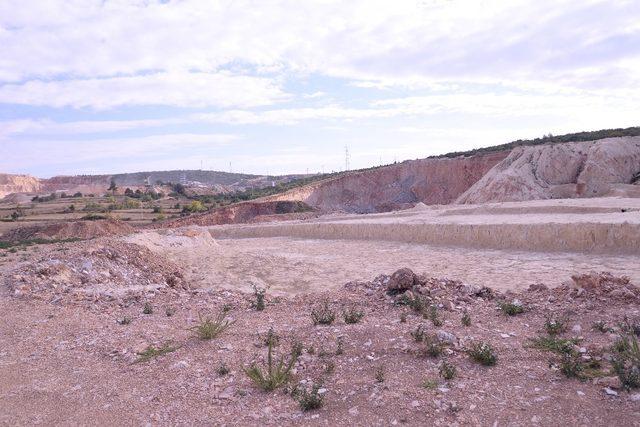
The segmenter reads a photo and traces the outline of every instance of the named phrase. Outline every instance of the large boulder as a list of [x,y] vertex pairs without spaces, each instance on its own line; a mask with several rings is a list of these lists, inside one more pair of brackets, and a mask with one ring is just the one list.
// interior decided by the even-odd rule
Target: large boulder
[[393,273],[388,282],[387,287],[387,292],[390,294],[399,294],[411,289],[412,289],[415,283],[416,277],[415,273],[411,269],[407,268],[402,268]]

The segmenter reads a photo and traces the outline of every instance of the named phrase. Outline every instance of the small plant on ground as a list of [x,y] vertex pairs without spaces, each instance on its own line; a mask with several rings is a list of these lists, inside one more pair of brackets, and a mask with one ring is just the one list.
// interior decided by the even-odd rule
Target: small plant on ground
[[344,352],[344,340],[342,336],[338,336],[340,337],[337,337],[336,346],[336,355],[342,355]]
[[418,313],[423,311],[426,305],[421,296],[405,293],[396,299],[396,304],[401,305],[405,305],[409,307]]
[[168,317],[172,317],[175,313],[175,309],[171,307],[167,307],[165,310],[165,315]]
[[203,318],[199,315],[198,324],[189,329],[193,332],[195,332],[196,336],[202,340],[210,340],[215,338],[235,322],[234,321],[228,320],[225,313],[221,313],[215,318],[207,317]]
[[167,354],[174,351],[178,349],[178,346],[173,346],[171,342],[168,342],[157,348],[152,345],[148,346],[144,351],[138,353],[139,358],[135,361],[139,363],[142,362],[146,362],[156,357]]
[[537,349],[545,351],[549,351],[558,354],[562,354],[567,353],[573,351],[574,346],[578,344],[580,340],[575,338],[569,339],[565,339],[559,338],[552,336],[538,336],[540,337],[533,338],[529,340],[530,346]]
[[297,400],[302,411],[308,411],[318,409],[323,406],[324,396],[320,391],[322,390],[322,384],[314,384],[310,389],[306,388],[296,388],[293,394],[294,398]]
[[442,355],[444,349],[442,343],[436,335],[426,335],[424,338],[425,347],[424,348],[424,353],[429,357],[436,358]]
[[584,369],[584,366],[579,354],[574,351],[569,351],[561,354],[560,363],[560,370],[566,377],[570,378],[574,378],[583,379],[584,377],[583,373]]
[[432,390],[437,388],[438,386],[438,382],[434,379],[425,379],[422,384],[422,386],[426,389]]
[[225,303],[222,308],[222,312],[226,313],[230,312],[233,308],[233,305],[230,303]]
[[619,325],[621,331],[626,334],[633,335],[640,337],[640,319],[631,319],[626,315],[623,320]]
[[504,314],[510,316],[514,316],[522,313],[526,310],[520,301],[516,300],[512,302],[500,302],[499,307]]
[[482,365],[487,366],[492,366],[496,364],[497,360],[497,356],[492,346],[488,343],[481,341],[472,344],[471,348],[466,351],[472,359]]
[[461,319],[461,322],[463,326],[467,327],[471,326],[472,321],[471,318],[471,317],[467,310],[465,310]]
[[421,324],[417,326],[415,330],[411,331],[411,335],[416,342],[423,342],[427,332],[425,326]]
[[457,370],[455,366],[451,364],[446,361],[444,361],[440,364],[439,371],[440,376],[446,380],[451,380],[455,378],[457,374]]
[[220,377],[225,376],[230,373],[230,369],[224,362],[217,367],[216,372]]
[[148,315],[152,314],[153,312],[153,307],[150,302],[145,302],[143,310],[143,314]]
[[329,325],[333,323],[335,319],[336,314],[330,307],[328,301],[325,301],[322,306],[312,309],[311,315],[314,325]]
[[263,311],[265,308],[265,301],[266,289],[264,288],[260,288],[255,285],[253,286],[254,294],[254,301],[252,302],[252,306],[255,310],[259,311]]
[[274,346],[270,344],[268,348],[267,362],[263,369],[254,363],[249,367],[244,369],[245,374],[259,387],[265,391],[272,391],[286,383],[290,379],[291,371],[295,365],[298,357],[298,351],[292,348],[288,362],[283,355],[276,363],[273,353]]
[[131,323],[132,321],[131,317],[125,316],[121,319],[117,320],[117,323],[121,325],[127,325]]
[[612,362],[613,368],[624,387],[628,389],[636,388],[640,388],[640,345],[637,338],[633,335],[621,336],[612,348],[614,355]]
[[595,321],[592,325],[592,329],[596,331],[598,331],[602,333],[606,333],[611,331],[611,328],[608,327],[605,321],[601,320],[597,320],[599,321]]
[[360,310],[359,310],[355,307],[351,307],[348,309],[343,311],[343,318],[346,324],[356,324],[360,322],[360,321],[365,315],[364,311]]
[[407,321],[407,315],[406,311],[403,311],[400,316],[400,322],[402,323],[406,323]]
[[423,317],[429,319],[435,327],[439,327],[443,325],[443,321],[440,316],[436,305],[432,305],[423,313]]
[[263,340],[264,345],[267,346],[271,345],[275,347],[279,344],[280,338],[276,332],[274,330],[271,326],[265,337]]
[[544,328],[550,336],[555,336],[565,331],[566,329],[566,321],[564,318],[560,318],[551,316],[548,316],[545,321]]
[[377,367],[375,373],[375,378],[376,382],[381,383],[383,383],[385,380],[385,370],[384,366],[380,365],[382,366]]

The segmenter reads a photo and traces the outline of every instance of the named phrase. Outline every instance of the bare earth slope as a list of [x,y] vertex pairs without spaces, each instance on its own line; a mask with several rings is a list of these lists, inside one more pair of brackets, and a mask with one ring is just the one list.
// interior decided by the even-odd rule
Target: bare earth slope
[[21,175],[1,174],[0,172],[0,198],[13,193],[26,193],[39,191],[41,188],[41,183],[37,178],[27,175]]
[[507,151],[467,157],[428,159],[415,160],[365,171],[351,173],[316,183],[269,198],[266,200],[299,200],[323,211],[343,211],[361,213],[383,212],[409,206],[418,202],[429,204],[447,204],[453,201],[508,155]]
[[497,165],[456,200],[457,203],[477,203],[542,199],[602,196],[614,192],[631,196],[640,196],[640,188],[630,185],[640,171],[640,137],[625,137],[621,138],[611,138],[595,141],[536,146],[516,147],[507,158]]

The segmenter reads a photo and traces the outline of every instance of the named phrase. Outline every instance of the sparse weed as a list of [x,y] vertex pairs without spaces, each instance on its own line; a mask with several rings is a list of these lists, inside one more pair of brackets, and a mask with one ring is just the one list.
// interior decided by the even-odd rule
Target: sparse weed
[[226,313],[230,312],[233,308],[233,304],[229,303],[225,303],[222,308],[222,312],[225,313]]
[[516,300],[512,302],[503,302],[499,303],[499,307],[504,314],[510,316],[514,316],[523,313],[525,309],[521,302]]
[[592,325],[592,329],[599,332],[604,333],[611,332],[611,328],[607,326],[606,322],[602,320],[596,320]]
[[265,308],[265,303],[266,289],[264,288],[260,288],[255,285],[253,285],[254,295],[254,301],[252,302],[252,306],[255,310],[259,311],[263,311]]
[[325,369],[325,374],[330,375],[334,373],[335,369],[335,364],[333,361],[329,361],[326,366]]
[[230,372],[230,370],[228,366],[224,362],[221,364],[216,368],[216,372],[220,377],[228,375]]
[[401,305],[406,305],[412,309],[416,312],[421,312],[425,309],[426,304],[421,297],[413,294],[404,293],[396,299],[396,304]]
[[566,377],[571,378],[577,378],[581,379],[584,378],[583,372],[584,370],[584,366],[582,362],[578,353],[574,352],[567,352],[561,354],[560,365],[560,370]]
[[437,380],[433,379],[425,379],[422,384],[422,386],[426,389],[432,390],[437,388],[438,387],[438,383]]
[[344,340],[342,336],[338,336],[340,337],[337,337],[336,346],[336,355],[342,355],[344,352]]
[[328,301],[325,301],[322,306],[312,309],[311,315],[314,325],[329,325],[333,323],[336,315],[334,311],[331,309]]
[[271,345],[275,347],[279,344],[280,338],[276,332],[274,331],[273,327],[270,327],[269,332],[268,330],[267,334],[263,340],[264,345],[267,346]]
[[558,354],[562,354],[574,352],[574,346],[578,344],[580,340],[576,338],[566,339],[559,338],[552,336],[538,336],[540,337],[533,338],[529,340],[531,347],[545,351],[549,351]]
[[545,319],[544,328],[550,336],[555,336],[565,331],[566,329],[566,318],[561,318],[549,316]]
[[361,319],[365,316],[365,312],[361,310],[359,310],[355,307],[351,307],[348,309],[343,311],[343,318],[346,324],[355,324],[359,323]]
[[440,316],[436,305],[432,305],[423,313],[423,317],[429,319],[435,327],[439,327],[443,325],[443,321]]
[[304,388],[296,388],[296,390],[293,394],[295,399],[297,400],[302,411],[308,411],[318,409],[323,406],[324,396],[320,391],[322,390],[322,384],[314,384],[310,389]]
[[485,366],[494,366],[497,362],[497,356],[492,346],[488,343],[481,341],[472,344],[471,348],[466,351],[472,359],[477,362]]
[[375,378],[376,382],[381,383],[383,383],[385,380],[385,368],[382,364],[381,366],[377,367],[375,373]]
[[424,350],[425,355],[432,358],[436,358],[442,355],[444,349],[442,344],[436,335],[426,335],[424,338],[425,345]]
[[467,310],[465,310],[461,319],[461,324],[466,327],[472,326],[471,325],[472,322],[471,317]]
[[424,341],[425,336],[427,332],[426,333],[426,329],[424,325],[421,324],[417,326],[415,330],[411,331],[411,335],[416,342],[420,342]]
[[156,357],[167,354],[171,352],[175,351],[180,347],[173,346],[171,342],[165,342],[162,346],[157,348],[152,345],[148,346],[144,351],[138,353],[138,358],[136,361],[136,363],[146,362]]
[[457,374],[457,368],[453,365],[447,362],[448,361],[444,361],[440,364],[439,371],[440,376],[446,380],[451,380],[455,378]]
[[165,315],[168,317],[172,317],[175,313],[175,309],[171,307],[166,307],[165,311]]
[[148,315],[152,314],[153,312],[153,307],[150,302],[145,302],[143,310],[143,314]]
[[225,313],[221,313],[215,318],[207,317],[203,318],[199,315],[198,324],[188,329],[196,333],[196,336],[202,340],[210,340],[215,338],[235,322],[234,321],[228,320]]
[[406,323],[407,321],[407,313],[404,311],[403,311],[400,316],[400,322],[402,323]]
[[303,348],[303,343],[297,340],[292,341],[291,350],[291,354],[295,356],[296,358],[300,357],[301,354],[302,356]]
[[613,369],[626,389],[636,388],[640,388],[640,346],[637,339],[634,335],[621,336],[613,347],[614,356],[612,361]]
[[640,319],[631,319],[626,315],[623,320],[619,325],[621,331],[626,334],[633,335],[640,337]]
[[264,370],[254,363],[249,367],[244,369],[245,374],[259,387],[266,391],[272,391],[284,384],[290,379],[291,371],[295,365],[298,357],[298,349],[292,348],[288,362],[282,355],[277,363],[273,359],[273,345],[269,344],[268,349],[267,362]]
[[117,323],[121,325],[127,325],[131,323],[132,321],[131,317],[125,316],[121,319],[117,320]]

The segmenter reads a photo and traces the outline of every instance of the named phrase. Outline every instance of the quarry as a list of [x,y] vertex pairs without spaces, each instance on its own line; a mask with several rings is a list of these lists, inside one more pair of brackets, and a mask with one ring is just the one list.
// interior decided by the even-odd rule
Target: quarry
[[[0,308],[5,315],[0,325],[0,424],[68,424],[72,418],[97,424],[334,425],[640,425],[640,287],[640,138],[635,131],[621,137],[519,146],[458,156],[421,159],[327,176],[287,176],[278,178],[283,191],[218,205],[199,191],[179,193],[167,182],[148,183],[150,174],[39,179],[26,176],[3,176],[0,187],[6,196],[0,203],[5,220],[0,225]],[[201,172],[199,183],[211,178],[206,192],[232,194],[276,187],[269,176],[224,176],[224,184]],[[136,205],[126,198],[135,189],[164,196]],[[39,201],[52,190],[80,196]],[[175,179],[186,173],[156,173],[151,180]],[[184,210],[196,201],[206,206],[201,212]]]

